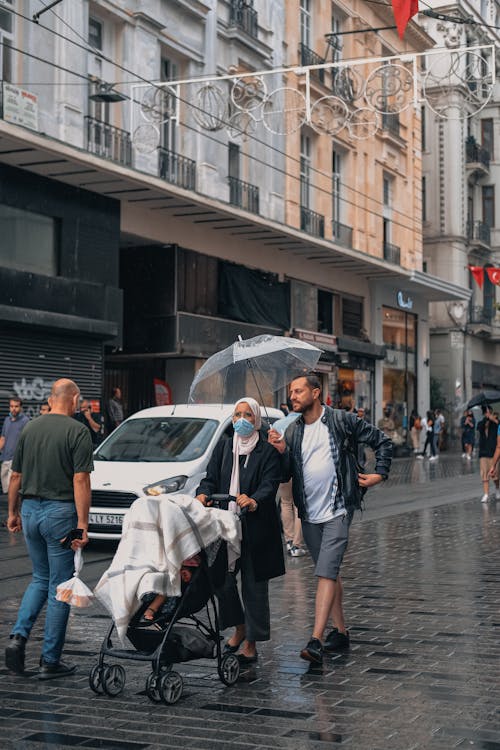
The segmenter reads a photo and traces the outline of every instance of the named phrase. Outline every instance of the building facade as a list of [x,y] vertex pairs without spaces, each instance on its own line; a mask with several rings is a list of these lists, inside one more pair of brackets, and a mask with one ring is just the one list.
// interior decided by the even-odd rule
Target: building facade
[[[441,47],[455,52],[456,72],[449,91],[436,91],[433,110],[427,109],[423,122],[424,261],[428,271],[470,289],[470,301],[436,303],[431,306],[431,373],[437,385],[437,397],[446,407],[457,426],[465,403],[482,388],[498,388],[500,380],[500,319],[498,314],[496,286],[490,281],[486,269],[500,264],[500,234],[495,222],[499,211],[497,183],[500,176],[496,152],[500,136],[500,121],[498,117],[499,86],[493,83],[489,70],[499,45],[500,4],[479,2],[431,3],[434,10],[445,14],[444,19],[425,18],[425,27]],[[475,280],[469,270],[471,266],[485,269],[482,288]],[[493,50],[480,50],[468,53],[460,52],[460,47],[493,44]],[[474,24],[460,24],[446,19],[447,17],[473,19]],[[467,117],[457,117],[458,111],[467,113]]]
[[[56,261],[31,273],[48,294],[37,302],[37,311],[52,312],[51,283],[96,284],[102,299],[114,299],[86,314],[103,324],[83,333],[105,348],[99,389],[121,384],[130,411],[154,403],[154,379],[168,385],[174,401],[185,401],[194,372],[208,356],[235,340],[263,332],[288,333],[315,342],[325,351],[318,366],[329,399],[346,407],[363,406],[372,420],[379,420],[384,409],[392,410],[401,441],[410,409],[423,410],[429,400],[428,306],[431,300],[461,301],[468,293],[459,284],[424,273],[422,265],[420,111],[410,106],[400,113],[375,113],[367,104],[367,80],[391,56],[425,50],[433,41],[413,23],[402,43],[393,30],[371,31],[392,22],[391,8],[366,2],[328,3],[311,0],[280,2],[120,0],[113,2],[62,1],[55,10],[43,14],[37,27],[18,13],[0,12],[1,33],[22,53],[3,47],[3,118],[0,122],[0,159],[7,180],[11,175],[24,186],[14,207],[4,190],[0,204],[49,217],[56,227],[46,241]],[[48,200],[51,194],[94,207],[100,218],[82,217]],[[13,339],[31,336],[33,320],[12,316],[5,323]],[[46,316],[42,331],[56,339],[62,352],[68,346],[68,331]],[[9,236],[9,242],[0,244],[0,271],[18,251],[19,239]],[[71,228],[72,265],[65,262],[61,224]],[[364,58],[366,63],[321,70],[324,63]],[[30,201],[30,186],[38,185],[43,207]],[[67,372],[54,364],[53,377]],[[61,310],[74,313],[60,297]],[[13,222],[7,209],[5,227]]]

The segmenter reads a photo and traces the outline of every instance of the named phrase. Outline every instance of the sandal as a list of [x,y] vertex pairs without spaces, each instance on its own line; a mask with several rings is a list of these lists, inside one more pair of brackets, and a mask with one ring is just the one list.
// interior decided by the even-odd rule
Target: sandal
[[[155,624],[159,620],[161,616],[158,611],[148,606],[144,611],[138,623],[139,627],[149,626]],[[144,616],[147,611],[153,613],[153,617],[149,618]]]
[[232,645],[228,643],[228,642],[224,644],[223,651],[225,653],[236,653],[239,649],[241,645],[244,641],[245,637],[235,645]]

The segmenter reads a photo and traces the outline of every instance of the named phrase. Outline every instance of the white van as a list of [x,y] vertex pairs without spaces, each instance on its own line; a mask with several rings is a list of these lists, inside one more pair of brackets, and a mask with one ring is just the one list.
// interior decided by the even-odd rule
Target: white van
[[[184,404],[145,409],[132,415],[104,440],[94,453],[94,470],[91,475],[92,500],[89,518],[89,537],[101,539],[120,539],[124,513],[139,495],[173,493],[192,495],[205,475],[208,462],[214,448],[224,433],[232,436],[232,417],[233,405],[212,405]],[[268,407],[266,411],[261,407],[264,426],[284,416],[278,409]]]

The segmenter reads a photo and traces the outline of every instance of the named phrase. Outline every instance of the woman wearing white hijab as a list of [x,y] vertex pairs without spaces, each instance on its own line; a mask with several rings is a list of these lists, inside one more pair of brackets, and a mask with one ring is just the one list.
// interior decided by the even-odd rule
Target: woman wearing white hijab
[[218,593],[221,629],[235,625],[234,635],[226,642],[225,650],[237,653],[241,662],[247,664],[257,661],[256,642],[270,640],[270,620],[268,586],[268,580],[285,573],[279,518],[276,503],[276,494],[281,478],[281,464],[279,455],[259,431],[261,427],[261,416],[259,404],[253,398],[245,397],[236,402],[233,412],[234,437],[222,440],[216,447],[208,465],[206,478],[202,480],[197,492],[197,499],[206,505],[208,496],[216,493],[233,495],[239,507],[248,509],[242,520],[243,537],[239,567],[241,575],[242,606],[238,593],[234,574],[229,574],[224,589]]

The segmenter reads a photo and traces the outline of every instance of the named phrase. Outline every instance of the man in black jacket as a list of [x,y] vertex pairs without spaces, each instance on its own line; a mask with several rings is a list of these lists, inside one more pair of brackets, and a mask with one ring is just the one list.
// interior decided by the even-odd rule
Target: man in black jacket
[[[301,657],[311,662],[322,663],[323,652],[336,652],[349,647],[349,634],[346,628],[342,603],[343,589],[339,571],[348,540],[349,527],[355,510],[361,507],[363,493],[388,477],[392,454],[392,442],[384,433],[355,415],[323,405],[321,398],[321,383],[313,373],[295,378],[291,383],[289,394],[294,411],[303,415],[289,427],[284,437],[274,429],[269,432],[269,440],[283,455],[285,479],[292,478],[293,496],[302,524],[304,538],[315,563],[315,573],[318,579],[316,595],[315,620],[312,637],[301,653]],[[360,471],[357,463],[358,447],[361,443],[369,446],[375,451],[376,463],[375,472],[370,474]],[[330,617],[334,628],[323,641],[323,635]]]

